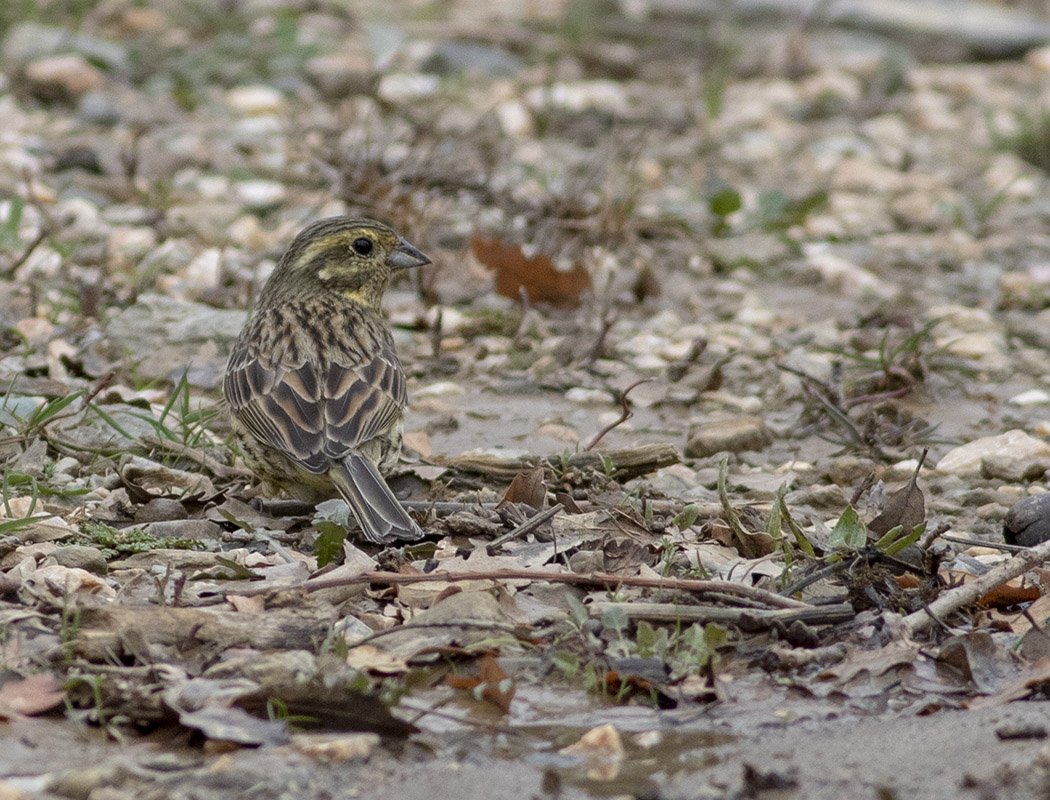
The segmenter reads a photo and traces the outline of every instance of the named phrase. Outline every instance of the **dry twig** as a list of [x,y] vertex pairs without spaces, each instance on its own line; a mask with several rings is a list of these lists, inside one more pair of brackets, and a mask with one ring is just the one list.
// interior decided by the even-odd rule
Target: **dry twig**
[[606,434],[626,421],[633,415],[627,401],[627,397],[628,393],[641,384],[653,381],[656,378],[650,377],[646,377],[638,380],[627,387],[619,394],[619,401],[622,410],[621,415],[617,420],[607,425],[594,436],[584,449],[585,452],[593,449],[601,440]]
[[262,585],[254,587],[238,586],[230,589],[228,593],[246,596],[266,593],[275,589],[290,590],[302,589],[310,593],[323,589],[370,583],[401,585],[428,582],[452,582],[490,580],[520,580],[593,586],[615,589],[623,587],[640,587],[692,593],[719,592],[759,600],[774,608],[805,609],[814,607],[809,604],[752,586],[725,581],[623,576],[605,573],[584,574],[523,569],[501,569],[496,570],[456,573],[437,571],[425,574],[405,574],[379,571],[365,572],[353,577],[328,579],[322,577],[298,585],[286,586]]
[[992,590],[1050,559],[1050,542],[1044,542],[1015,556],[972,581],[953,589],[944,592],[926,608],[909,614],[903,621],[903,630],[908,635],[914,635],[926,630],[951,613],[971,604]]
[[563,509],[563,505],[559,503],[541,512],[536,514],[509,532],[492,541],[486,548],[487,555],[493,556],[504,543],[521,537],[535,529],[548,520],[552,518]]

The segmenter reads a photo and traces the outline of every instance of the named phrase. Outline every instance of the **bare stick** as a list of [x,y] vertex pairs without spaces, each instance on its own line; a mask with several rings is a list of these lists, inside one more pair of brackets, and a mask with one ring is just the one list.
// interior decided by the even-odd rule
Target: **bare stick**
[[605,343],[609,332],[618,319],[618,314],[611,310],[602,315],[600,331],[596,340],[584,362],[585,367],[592,367],[601,356],[604,351]]
[[563,505],[559,503],[549,508],[536,514],[509,532],[495,539],[486,547],[486,551],[489,556],[495,555],[501,546],[507,542],[523,536],[535,529],[548,520],[552,518],[563,509]]
[[670,590],[695,593],[718,592],[759,600],[772,607],[798,609],[815,607],[809,604],[752,586],[724,581],[626,576],[604,573],[584,574],[523,569],[502,569],[475,572],[453,573],[438,571],[425,574],[409,574],[375,571],[344,578],[319,578],[295,585],[262,585],[255,587],[236,586],[229,589],[228,593],[246,596],[266,593],[277,589],[315,591],[323,589],[370,583],[401,585],[429,582],[454,582],[488,580],[520,580],[593,586],[616,589],[627,586]]
[[148,435],[142,437],[142,442],[151,447],[157,448],[182,457],[194,462],[208,470],[217,477],[221,479],[232,479],[251,478],[253,474],[248,470],[243,468],[226,466],[200,449],[177,442],[165,440],[158,437]]
[[109,371],[96,381],[96,382],[81,399],[79,406],[81,410],[86,408],[95,397],[111,384],[117,374],[113,371]]
[[619,394],[619,401],[622,409],[621,416],[616,420],[600,430],[584,449],[584,451],[590,451],[597,445],[606,434],[626,421],[633,415],[627,401],[627,394],[639,385],[656,380],[652,376],[638,380],[627,387]]
[[801,669],[815,664],[820,665],[829,665],[843,660],[849,652],[846,643],[837,643],[832,645],[810,649],[804,648],[790,648],[779,645],[774,645],[768,648],[762,656],[760,663],[767,669],[779,669],[788,671]]
[[588,605],[590,616],[600,618],[607,611],[615,609],[623,612],[629,620],[647,620],[657,622],[710,623],[752,626],[759,628],[768,628],[779,622],[785,625],[798,621],[808,624],[835,624],[852,620],[857,614],[849,603],[798,609],[788,609],[784,608],[772,610],[747,608],[729,608],[717,606],[698,606],[656,603],[620,603],[598,602]]
[[925,630],[958,609],[970,605],[992,590],[1050,559],[1050,540],[1015,556],[972,581],[956,588],[944,592],[926,608],[909,614],[903,621],[903,631],[909,635],[914,635]]
[[991,549],[996,549],[1008,552],[1019,553],[1027,551],[1030,548],[1020,545],[1012,545],[1004,543],[988,542],[972,538],[941,534],[939,538],[950,542],[972,546],[983,547]]

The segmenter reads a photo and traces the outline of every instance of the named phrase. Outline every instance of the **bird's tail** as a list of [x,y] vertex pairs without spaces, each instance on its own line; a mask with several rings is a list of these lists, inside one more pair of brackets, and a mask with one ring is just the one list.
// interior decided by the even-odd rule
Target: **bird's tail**
[[364,537],[368,541],[379,544],[387,544],[397,541],[413,541],[419,539],[425,534],[403,508],[373,464],[366,457],[352,453],[342,462],[334,464],[329,474],[334,484],[350,507],[361,526]]

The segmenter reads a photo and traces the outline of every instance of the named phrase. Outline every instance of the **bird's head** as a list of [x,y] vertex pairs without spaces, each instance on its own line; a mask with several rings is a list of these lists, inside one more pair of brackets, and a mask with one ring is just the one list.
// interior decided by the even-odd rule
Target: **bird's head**
[[430,264],[430,259],[383,223],[363,218],[333,217],[314,222],[299,233],[279,262],[264,291],[264,295],[278,291],[319,289],[338,293],[348,299],[377,309],[391,277],[397,270]]

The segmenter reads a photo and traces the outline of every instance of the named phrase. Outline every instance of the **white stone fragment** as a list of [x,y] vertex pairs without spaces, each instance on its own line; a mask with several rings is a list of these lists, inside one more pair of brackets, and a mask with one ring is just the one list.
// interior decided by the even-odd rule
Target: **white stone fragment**
[[991,456],[1006,456],[1017,462],[1027,463],[1040,458],[1050,458],[1050,444],[1023,431],[1015,429],[996,436],[981,438],[950,450],[937,464],[936,469],[940,472],[952,473],[960,475],[972,475],[980,473],[982,459]]

